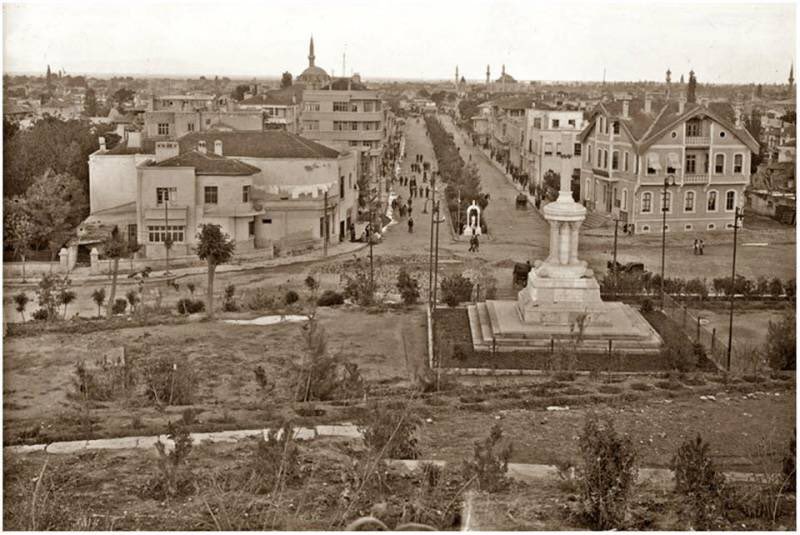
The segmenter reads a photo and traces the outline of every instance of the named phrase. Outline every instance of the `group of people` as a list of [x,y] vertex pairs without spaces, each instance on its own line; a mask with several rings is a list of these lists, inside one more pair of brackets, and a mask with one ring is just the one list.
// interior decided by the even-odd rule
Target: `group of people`
[[479,241],[478,236],[474,231],[470,239],[469,253],[470,252],[478,252],[479,250]]
[[703,255],[704,253],[704,241],[701,239],[694,239],[693,250],[694,254],[697,255]]

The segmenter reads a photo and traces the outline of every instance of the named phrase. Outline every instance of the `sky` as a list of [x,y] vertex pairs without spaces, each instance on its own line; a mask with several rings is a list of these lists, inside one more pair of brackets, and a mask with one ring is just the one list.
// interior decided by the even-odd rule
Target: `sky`
[[357,72],[365,79],[452,79],[457,65],[460,74],[469,80],[484,80],[487,63],[495,80],[505,63],[507,72],[519,80],[602,80],[604,69],[607,80],[663,80],[666,69],[671,68],[674,82],[693,68],[700,83],[785,83],[796,53],[796,11],[794,3],[695,2],[682,4],[660,1],[614,3],[522,0],[334,0],[289,0],[206,2],[129,0],[104,2],[41,2],[7,3],[3,5],[4,73],[44,73],[46,66],[72,74],[217,75],[235,77],[276,77],[287,70],[296,76],[307,66],[309,36],[314,36],[317,65],[340,77],[346,53],[346,73]]

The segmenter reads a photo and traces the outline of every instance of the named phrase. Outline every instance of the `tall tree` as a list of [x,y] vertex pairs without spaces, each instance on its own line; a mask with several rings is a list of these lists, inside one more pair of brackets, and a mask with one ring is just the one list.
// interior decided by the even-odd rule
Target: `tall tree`
[[48,93],[52,93],[52,76],[51,71],[49,63],[47,66],[46,77],[46,86]]
[[113,260],[112,271],[112,282],[107,305],[107,314],[110,318],[112,314],[112,309],[115,301],[119,266],[119,260],[135,251],[138,247],[137,245],[128,243],[122,236],[117,226],[115,225],[109,236],[103,243],[102,247],[104,256]]
[[50,253],[51,261],[55,259],[57,252],[73,234],[75,229],[85,216],[88,208],[88,203],[82,184],[74,177],[68,174],[55,174],[49,171],[42,175],[33,183],[20,200],[21,208],[30,219],[35,235],[47,243]]
[[250,90],[249,85],[237,85],[231,93],[231,98],[236,101],[240,101],[244,99],[244,94]]
[[290,87],[293,83],[293,79],[292,74],[287,71],[285,71],[282,75],[281,79],[281,83],[280,87],[283,89]]
[[235,248],[235,242],[229,238],[229,236],[223,233],[219,225],[211,224],[203,224],[198,235],[198,243],[196,251],[199,258],[206,261],[208,266],[207,279],[207,317],[212,320],[214,316],[213,295],[213,288],[216,266],[229,262],[233,255]]
[[696,90],[697,82],[693,69],[689,74],[689,78],[687,86],[687,102],[692,103],[696,103]]
[[86,92],[84,102],[84,112],[87,117],[93,117],[97,116],[98,107],[96,95],[94,89],[90,88]]
[[25,282],[26,276],[25,268],[26,256],[31,247],[34,238],[35,228],[31,220],[19,199],[12,199],[4,201],[4,241],[12,248],[15,257],[21,259],[22,263],[22,281]]

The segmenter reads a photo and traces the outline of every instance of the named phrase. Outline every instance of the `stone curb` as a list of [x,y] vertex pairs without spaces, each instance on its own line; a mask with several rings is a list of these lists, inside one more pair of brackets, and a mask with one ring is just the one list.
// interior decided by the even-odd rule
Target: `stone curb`
[[[85,450],[104,449],[112,450],[123,449],[153,449],[158,441],[164,443],[167,450],[174,448],[174,442],[163,435],[156,436],[138,436],[103,439],[57,442],[45,444],[10,446],[4,447],[5,453],[22,454],[40,452],[52,454],[68,454]],[[257,429],[194,433],[189,434],[195,443],[234,443],[242,439],[253,437],[260,437],[264,440],[268,440],[270,429]],[[321,425],[310,428],[294,428],[294,440],[311,440],[319,437],[328,436],[350,438],[361,438],[361,433],[356,425],[345,424],[341,425]],[[278,430],[279,438],[283,430]]]

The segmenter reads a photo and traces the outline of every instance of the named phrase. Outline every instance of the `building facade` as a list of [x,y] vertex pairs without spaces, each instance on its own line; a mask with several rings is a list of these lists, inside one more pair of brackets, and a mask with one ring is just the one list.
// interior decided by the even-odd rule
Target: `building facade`
[[[591,116],[588,125],[581,134],[582,163],[580,198],[590,210],[607,215],[618,214],[629,230],[639,233],[658,232],[662,230],[662,208],[666,211],[666,231],[707,231],[733,228],[734,208],[744,206],[744,192],[750,180],[750,162],[752,154],[758,153],[758,144],[742,125],[741,109],[735,109],[728,103],[688,103],[682,98],[675,100],[659,100],[646,96],[646,98],[600,103]],[[663,195],[664,182],[669,176],[676,182]]]
[[530,184],[538,188],[542,186],[544,177],[549,172],[560,174],[562,167],[562,155],[571,155],[570,168],[574,169],[573,176],[580,176],[582,146],[579,137],[584,127],[584,115],[582,111],[537,103],[535,108],[527,109],[525,115],[524,136],[522,150],[522,172],[528,176]]

